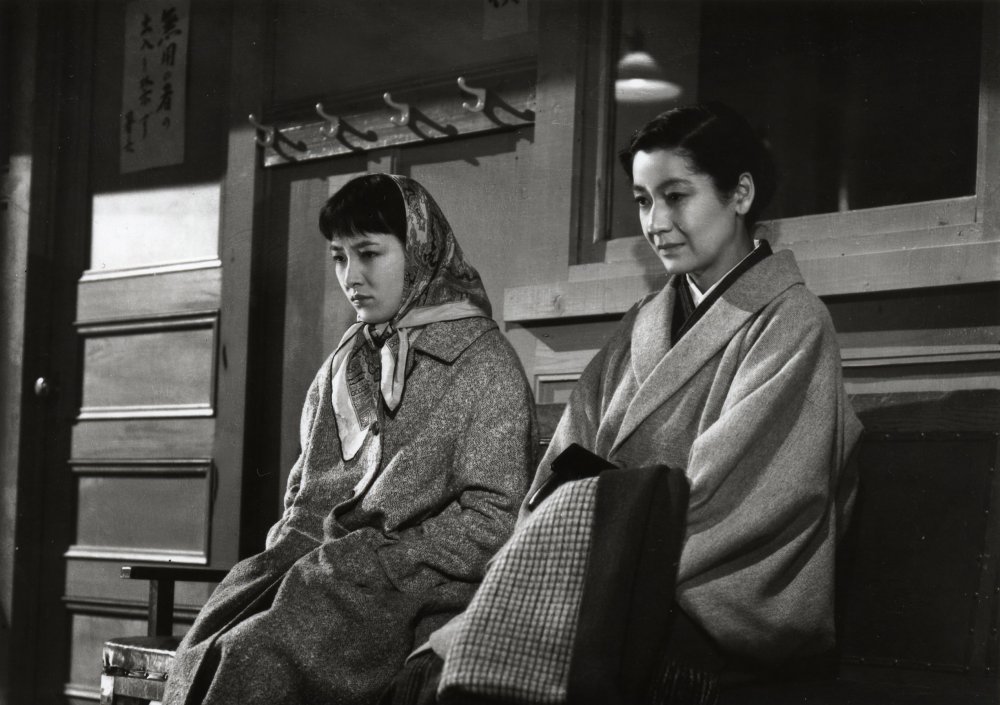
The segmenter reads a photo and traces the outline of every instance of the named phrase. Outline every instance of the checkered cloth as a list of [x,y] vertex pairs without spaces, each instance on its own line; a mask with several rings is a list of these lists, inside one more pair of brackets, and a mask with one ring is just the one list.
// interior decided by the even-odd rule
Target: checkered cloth
[[448,651],[438,692],[442,701],[468,694],[510,702],[565,703],[571,658],[592,539],[598,477],[563,484],[535,511],[497,556],[470,605]]

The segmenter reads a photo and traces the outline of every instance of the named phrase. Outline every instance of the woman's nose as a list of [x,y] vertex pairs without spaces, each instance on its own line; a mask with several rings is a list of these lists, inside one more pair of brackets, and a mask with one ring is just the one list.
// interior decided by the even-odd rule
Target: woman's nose
[[344,267],[343,281],[346,288],[355,287],[363,282],[363,277],[358,263],[354,259],[349,258]]
[[650,209],[647,221],[646,230],[648,235],[652,235],[658,232],[670,232],[673,228],[672,220],[668,208],[654,205]]

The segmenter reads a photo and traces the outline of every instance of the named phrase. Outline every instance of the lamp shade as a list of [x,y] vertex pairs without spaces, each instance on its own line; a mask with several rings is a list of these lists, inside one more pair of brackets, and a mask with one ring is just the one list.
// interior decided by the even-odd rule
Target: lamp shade
[[641,103],[649,103],[666,101],[680,96],[682,92],[681,87],[667,80],[664,72],[652,55],[643,49],[643,40],[641,32],[637,30],[627,40],[628,48],[619,61],[616,68],[615,98],[618,102]]

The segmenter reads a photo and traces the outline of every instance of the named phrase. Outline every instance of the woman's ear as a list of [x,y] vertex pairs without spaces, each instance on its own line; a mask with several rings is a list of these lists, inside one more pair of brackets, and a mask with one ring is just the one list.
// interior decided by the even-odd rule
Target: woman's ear
[[754,200],[755,190],[753,179],[750,173],[744,171],[739,178],[733,195],[736,212],[741,215],[746,215],[750,208]]

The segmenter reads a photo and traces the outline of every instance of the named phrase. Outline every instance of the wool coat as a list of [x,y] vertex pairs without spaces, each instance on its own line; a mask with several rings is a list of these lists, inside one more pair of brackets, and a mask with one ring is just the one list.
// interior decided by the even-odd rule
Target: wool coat
[[844,393],[837,337],[825,306],[806,288],[792,254],[785,250],[762,259],[731,284],[674,346],[670,338],[677,291],[672,282],[628,312],[618,332],[588,365],[573,393],[527,496],[549,479],[551,461],[574,442],[625,468],[662,464],[684,470],[691,486],[685,540],[678,572],[676,598],[681,608],[729,654],[771,663],[828,650],[834,641],[834,559],[836,538],[844,527],[857,482],[847,460],[862,429]]
[[530,477],[535,428],[532,398],[518,358],[493,321],[482,317],[429,324],[413,341],[407,360],[407,386],[395,413],[379,406],[379,421],[352,462],[343,460],[331,400],[331,357],[319,371],[308,392],[301,420],[301,455],[290,475],[283,517],[269,532],[266,550],[236,565],[210,598],[182,644],[167,683],[165,703],[354,704],[372,702],[402,664],[408,652],[438,626],[464,608],[484,574],[486,562],[509,536]]

